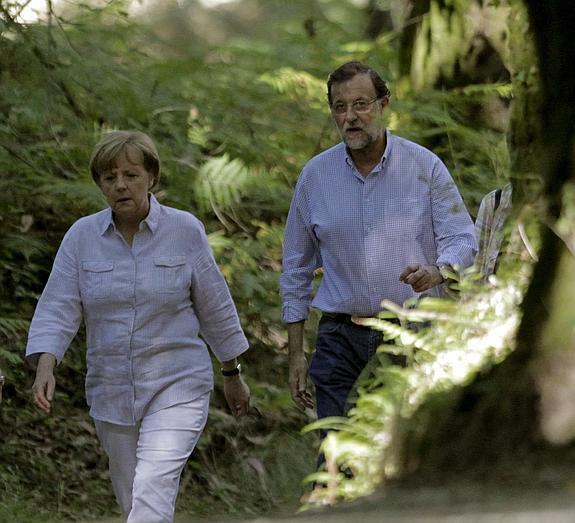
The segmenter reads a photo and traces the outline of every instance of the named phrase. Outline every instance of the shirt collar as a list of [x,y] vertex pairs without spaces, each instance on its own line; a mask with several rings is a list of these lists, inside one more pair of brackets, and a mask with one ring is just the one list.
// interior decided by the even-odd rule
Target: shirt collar
[[148,214],[144,221],[152,233],[156,232],[158,225],[161,207],[154,195],[150,192],[150,209]]
[[[374,167],[373,171],[377,172],[383,170],[383,166],[385,161],[389,156],[391,152],[393,136],[389,132],[386,128],[384,131],[386,136],[386,146],[382,156],[378,164]],[[349,152],[348,148],[344,143],[345,159],[346,163],[351,167],[355,168],[353,160]]]
[[[147,216],[142,223],[146,223],[151,232],[154,234],[158,226],[160,211],[160,205],[154,195],[150,193],[149,198],[150,208]],[[112,209],[109,207],[102,212],[102,216],[100,224],[100,235],[104,235],[110,228],[115,229],[115,225],[113,220]]]

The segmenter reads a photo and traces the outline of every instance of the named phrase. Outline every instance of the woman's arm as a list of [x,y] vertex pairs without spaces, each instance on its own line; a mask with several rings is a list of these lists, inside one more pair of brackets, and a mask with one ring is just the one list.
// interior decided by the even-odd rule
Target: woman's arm
[[222,368],[221,370],[224,375],[224,394],[229,407],[234,416],[242,416],[248,413],[249,407],[250,392],[249,388],[242,378],[241,371],[236,358],[231,360],[222,362]]
[[47,353],[43,353],[39,357],[35,380],[32,389],[33,397],[35,405],[48,414],[50,413],[55,387],[55,380],[53,371],[56,364],[56,359],[54,355]]
[[79,231],[73,226],[64,237],[57,254],[48,280],[36,307],[29,331],[26,352],[26,359],[34,368],[38,363],[40,355],[44,353],[49,353],[55,356],[57,364],[61,361],[67,349],[77,332],[82,318],[82,306],[79,285],[78,263],[75,254],[75,237]]
[[226,282],[215,261],[205,234],[202,229],[200,236],[197,254],[192,272],[191,294],[194,310],[199,321],[201,333],[220,362],[228,362],[235,359],[248,349],[248,343],[240,324],[237,312]]
[[219,270],[212,253],[205,234],[202,229],[200,233],[199,254],[195,260],[191,285],[191,292],[194,309],[199,321],[201,333],[222,365],[221,371],[224,376],[224,393],[228,404],[234,416],[241,416],[248,413],[250,392],[247,384],[243,381],[237,360],[237,357],[248,349],[248,343],[241,327],[235,306],[224,278]]
[[47,413],[50,412],[55,388],[54,367],[60,361],[79,328],[82,316],[82,307],[78,279],[78,270],[73,250],[73,228],[66,235],[59,249],[49,278],[45,288],[39,300],[31,323],[26,351],[26,357],[29,363],[36,368],[36,378],[32,388],[34,404]]

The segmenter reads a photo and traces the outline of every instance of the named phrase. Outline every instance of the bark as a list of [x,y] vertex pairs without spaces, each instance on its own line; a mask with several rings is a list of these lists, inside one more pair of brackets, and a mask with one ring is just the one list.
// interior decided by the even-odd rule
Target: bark
[[[545,330],[552,315],[560,312],[551,306],[553,302],[552,289],[571,283],[557,281],[562,256],[572,256],[554,230],[561,213],[562,193],[566,183],[575,181],[573,150],[575,135],[575,68],[575,48],[571,42],[572,29],[575,23],[575,8],[570,2],[527,0],[526,5],[539,59],[540,91],[535,90],[533,83],[526,82],[518,92],[520,100],[516,108],[512,138],[517,154],[515,166],[519,167],[514,183],[520,193],[526,170],[540,170],[544,186],[538,197],[545,202],[541,218],[541,246],[537,263],[522,305],[523,317],[516,337],[517,348],[505,361],[471,383],[447,397],[437,398],[420,412],[420,419],[429,430],[423,437],[415,426],[406,431],[402,449],[404,471],[417,471],[419,478],[440,473],[443,480],[454,474],[473,471],[481,479],[486,480],[503,471],[509,475],[516,474],[517,465],[537,461],[544,452],[556,452],[555,456],[566,455],[564,449],[554,450],[541,438],[538,390],[534,370],[545,356],[542,349]],[[525,81],[525,74],[515,79]],[[535,129],[530,125],[536,120]],[[545,152],[536,156],[535,151]]]
[[411,8],[405,22],[400,39],[400,77],[409,77],[411,73],[411,69],[414,46],[421,23],[424,15],[429,12],[431,0],[414,0],[411,5]]

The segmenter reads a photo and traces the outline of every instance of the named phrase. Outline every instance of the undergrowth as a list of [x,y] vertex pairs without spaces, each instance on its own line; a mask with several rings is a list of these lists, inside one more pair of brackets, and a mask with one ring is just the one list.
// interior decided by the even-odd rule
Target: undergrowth
[[[387,310],[375,318],[357,320],[384,332],[384,342],[378,349],[378,357],[365,372],[359,385],[357,402],[347,418],[327,418],[308,425],[307,431],[324,427],[338,430],[329,432],[322,445],[327,464],[326,470],[311,474],[308,479],[324,484],[327,488],[314,490],[308,498],[308,506],[328,504],[343,500],[351,500],[371,494],[384,482],[406,471],[410,464],[403,461],[406,434],[416,438],[418,434],[425,434],[437,413],[451,401],[451,393],[470,382],[480,373],[503,361],[514,349],[514,335],[520,319],[520,305],[530,270],[526,267],[510,280],[492,279],[490,285],[479,285],[471,279],[464,279],[459,283],[460,295],[458,300],[426,298],[420,301],[414,309],[403,309],[387,302]],[[392,365],[386,356],[391,353],[405,355],[409,364],[404,368]],[[392,315],[402,320],[401,327],[386,320]],[[343,473],[347,468],[353,472],[353,478]]]

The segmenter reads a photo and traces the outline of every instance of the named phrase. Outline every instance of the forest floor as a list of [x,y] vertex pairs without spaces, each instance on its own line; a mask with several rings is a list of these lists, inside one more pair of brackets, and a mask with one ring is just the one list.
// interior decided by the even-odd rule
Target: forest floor
[[[221,515],[210,518],[198,518],[181,515],[176,518],[176,523],[368,523],[394,522],[409,523],[575,523],[575,487],[557,489],[547,488],[541,489],[526,485],[522,487],[498,488],[494,485],[488,486],[478,486],[470,483],[432,487],[401,487],[352,503],[345,503],[332,507],[311,510],[290,515],[267,516],[248,519],[232,518]],[[97,523],[121,523],[121,519],[109,519]]]
[[[550,523],[575,523],[575,501],[572,496],[537,496],[528,500],[522,495],[510,496],[505,499],[493,499],[471,502],[455,502],[446,498],[445,492],[430,489],[419,493],[416,497],[411,493],[396,493],[395,499],[383,498],[346,505],[313,513],[304,513],[290,517],[274,519],[270,518],[260,518],[256,520],[245,520],[241,523],[325,523],[346,523],[350,522],[373,523],[389,522],[412,523]],[[181,519],[179,523],[186,523],[191,520]]]
[[[269,513],[258,517],[237,516],[231,517],[214,506],[211,517],[200,518],[179,513],[175,523],[409,523],[575,523],[575,447],[569,446],[517,456],[497,469],[487,466],[478,467],[473,474],[463,473],[450,479],[436,470],[427,479],[421,474],[400,482],[390,483],[371,496],[348,503],[341,503],[335,506],[298,512],[295,505],[279,507],[282,514]],[[121,519],[109,519],[97,523],[121,523]]]

